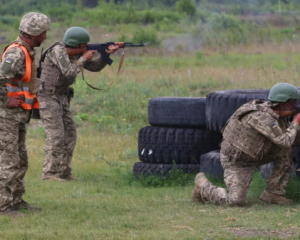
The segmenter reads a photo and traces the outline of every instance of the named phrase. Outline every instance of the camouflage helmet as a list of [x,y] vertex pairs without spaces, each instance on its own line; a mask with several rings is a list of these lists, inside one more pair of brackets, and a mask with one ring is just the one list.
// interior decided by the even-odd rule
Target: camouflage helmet
[[47,31],[51,29],[51,23],[49,18],[45,15],[41,13],[34,12],[30,12],[26,14],[25,14],[21,20],[20,23],[19,29],[20,31],[30,35],[33,36],[39,36],[42,32]]
[[286,102],[291,99],[299,99],[299,94],[297,88],[290,84],[286,83],[279,83],[275,85],[271,88],[271,89],[268,96],[268,100],[274,102]]
[[75,46],[79,44],[86,43],[88,43],[90,40],[90,36],[87,30],[81,27],[70,27],[66,32],[64,36],[63,41],[66,45],[74,47]]

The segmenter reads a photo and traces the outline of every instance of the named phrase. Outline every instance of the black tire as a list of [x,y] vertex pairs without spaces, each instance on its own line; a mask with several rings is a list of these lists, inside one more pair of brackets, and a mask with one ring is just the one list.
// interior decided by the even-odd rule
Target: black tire
[[175,164],[177,165],[171,164],[161,164],[151,163],[135,162],[133,168],[133,172],[135,176],[139,176],[141,175],[145,176],[152,175],[158,175],[167,176],[171,170],[175,169],[179,171],[181,171],[185,173],[198,173],[199,171],[199,164]]
[[221,131],[225,125],[227,121],[231,116],[239,107],[253,99],[267,100],[269,90],[265,89],[261,89],[257,90],[253,89],[242,89],[240,90],[236,90],[220,91],[211,93],[207,95],[206,100],[206,123],[207,129],[214,131]]
[[293,164],[294,168],[293,173],[294,171],[294,175],[299,181],[300,179],[300,171],[297,171],[298,169],[300,170],[300,146],[294,146],[293,149]]
[[212,177],[219,178],[223,178],[224,176],[224,170],[221,164],[220,159],[220,150],[215,150],[202,155],[201,154],[200,161],[200,172],[203,172],[207,174]]
[[154,126],[189,127],[195,127],[206,128],[206,119],[205,112],[206,98],[188,97],[157,97],[149,100],[148,105],[148,120],[150,125]]
[[148,126],[140,129],[138,139],[138,147],[139,157],[141,161],[146,163],[183,164],[198,164],[200,155],[213,150],[220,149],[219,144],[221,142],[222,138],[221,134],[210,131],[206,129],[175,128],[159,127]]
[[275,163],[271,162],[260,166],[259,168],[262,179],[263,177],[266,180],[270,177],[273,171],[274,164]]
[[[262,179],[263,177],[266,180],[270,177],[273,171],[274,166],[274,162],[270,162],[270,163],[260,166],[259,168]],[[299,172],[295,171],[296,166],[294,161],[292,165],[293,168],[291,170],[291,176],[293,177],[297,177],[295,178],[300,179],[299,176]]]

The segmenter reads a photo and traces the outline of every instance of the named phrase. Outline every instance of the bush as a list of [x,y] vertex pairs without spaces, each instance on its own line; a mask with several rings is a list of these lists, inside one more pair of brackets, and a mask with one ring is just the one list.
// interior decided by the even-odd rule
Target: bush
[[73,14],[71,10],[66,6],[65,7],[53,8],[47,11],[46,15],[50,16],[51,20],[51,22],[66,22],[68,20],[70,21],[72,18]]
[[151,44],[152,45],[159,45],[161,42],[161,40],[159,40],[157,35],[155,31],[151,30],[149,30],[141,29],[134,33],[133,34],[132,42],[137,43],[143,42],[141,43],[150,42]]
[[88,22],[90,26],[99,26],[99,24],[106,24],[110,25],[115,24],[126,24],[130,23],[141,24],[149,24],[169,21],[170,22],[178,22],[183,16],[177,12],[173,12],[169,10],[162,10],[152,9],[137,11],[130,3],[127,8],[123,6],[109,4],[101,2],[98,7],[91,9],[85,9],[82,11],[77,13],[76,18],[81,21],[83,20]]
[[190,0],[181,0],[177,2],[176,3],[176,7],[177,11],[184,13],[190,16],[194,16],[196,12],[196,8],[192,1]]
[[14,26],[15,21],[16,23],[16,18],[11,16],[0,16],[0,23],[7,25]]
[[216,30],[230,29],[232,30],[241,29],[241,21],[238,17],[232,16],[234,15],[222,14],[214,13],[208,18],[208,22],[207,23],[211,29]]
[[248,39],[248,28],[242,23],[240,19],[232,15],[214,13],[206,19],[206,24],[198,24],[193,30],[193,36],[196,38],[201,40],[204,44],[212,46],[228,46],[247,43]]

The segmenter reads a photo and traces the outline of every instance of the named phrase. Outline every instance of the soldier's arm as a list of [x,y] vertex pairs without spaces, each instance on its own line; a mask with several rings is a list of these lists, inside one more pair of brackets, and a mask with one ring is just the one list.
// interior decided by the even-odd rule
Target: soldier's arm
[[297,134],[298,130],[300,130],[300,126],[297,124],[293,122],[290,125],[285,131],[280,127],[278,121],[269,114],[264,112],[257,112],[251,116],[248,121],[248,124],[253,128],[263,135],[269,139],[274,143],[279,146],[285,148],[290,148],[293,144]]
[[102,58],[101,55],[97,52],[95,52],[92,59],[88,61],[85,62],[83,66],[84,66],[84,68],[90,71],[94,72],[98,72],[102,70],[107,64]]
[[0,64],[0,101],[4,102],[6,106],[8,102],[7,91],[7,87],[6,85],[10,79],[16,78],[21,79],[22,77],[25,73],[25,56],[23,52],[20,48],[12,48],[7,51],[4,57],[2,62]]
[[79,65],[83,63],[79,62],[79,64],[76,62],[71,62],[68,55],[67,56],[66,48],[62,46],[58,45],[56,46],[55,46],[49,54],[51,55],[49,56],[54,65],[56,65],[60,70],[64,78],[71,79],[75,79],[77,75],[80,71]]

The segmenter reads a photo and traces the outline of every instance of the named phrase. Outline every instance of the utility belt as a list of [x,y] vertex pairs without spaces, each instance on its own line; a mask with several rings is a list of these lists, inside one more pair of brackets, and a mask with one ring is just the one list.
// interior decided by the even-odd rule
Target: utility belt
[[55,86],[48,84],[44,82],[40,82],[39,86],[38,87],[38,95],[50,96],[54,94],[61,95],[59,96],[64,96],[64,95],[68,97],[69,99],[73,98],[74,94],[74,89],[71,87],[63,87]]
[[58,95],[66,95],[69,99],[73,98],[74,94],[74,89],[71,87],[55,87],[55,91],[54,93]]
[[[74,95],[74,89],[71,87],[60,87],[51,85],[41,81],[38,87],[38,91],[37,95],[40,96],[51,96],[55,95],[62,96],[67,96],[69,104]],[[58,98],[61,112],[62,117],[63,115],[63,102],[61,97]],[[38,119],[40,118],[39,113],[34,112],[33,118],[37,118]]]

